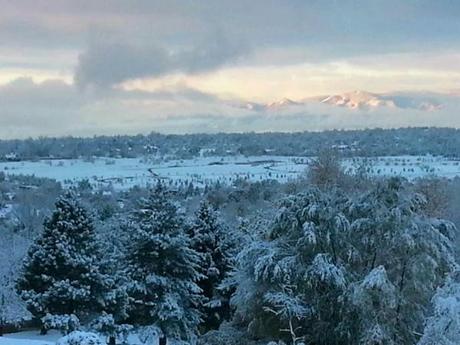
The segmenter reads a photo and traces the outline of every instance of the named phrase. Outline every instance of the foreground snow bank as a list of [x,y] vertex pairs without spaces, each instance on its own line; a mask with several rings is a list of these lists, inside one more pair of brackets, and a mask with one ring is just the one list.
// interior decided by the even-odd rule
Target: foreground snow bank
[[55,345],[55,342],[51,342],[42,340],[20,339],[10,338],[6,337],[0,337],[0,345]]
[[[60,332],[54,330],[50,330],[47,335],[40,335],[38,331],[27,331],[10,334],[6,334],[0,338],[0,345],[94,345],[105,344],[105,336],[96,336],[99,342],[94,343],[90,342],[85,342],[79,343],[74,340],[70,341],[68,337],[74,333],[91,334],[95,335],[94,333],[80,332],[77,331],[70,334],[66,337],[63,337]],[[128,344],[133,345],[143,345],[136,334],[130,334],[128,338]],[[77,335],[74,335],[72,339],[78,339]]]
[[26,331],[24,332],[14,333],[10,334],[6,334],[0,338],[0,345],[55,345],[57,340],[63,336],[57,331],[50,331],[46,336],[40,335],[38,331]]

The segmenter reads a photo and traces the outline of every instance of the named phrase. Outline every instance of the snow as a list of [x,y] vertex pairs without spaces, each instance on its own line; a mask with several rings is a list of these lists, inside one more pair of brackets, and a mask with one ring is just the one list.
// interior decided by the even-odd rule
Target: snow
[[[239,157],[206,157],[187,160],[175,160],[158,163],[148,163],[139,158],[125,159],[96,159],[92,162],[77,159],[71,160],[29,162],[30,161],[16,162],[6,162],[0,163],[0,171],[4,171],[8,175],[12,174],[30,175],[51,178],[61,182],[74,182],[85,179],[89,179],[91,183],[103,185],[113,184],[117,188],[128,188],[137,184],[142,185],[155,182],[157,178],[176,181],[191,181],[200,184],[219,180],[224,183],[234,179],[247,177],[253,180],[259,180],[273,178],[280,174],[286,174],[285,178],[297,175],[305,169],[305,164],[297,164],[288,157],[261,156],[257,157]],[[279,175],[277,179],[282,179]]]
[[[57,341],[63,337],[61,333],[53,330],[49,331],[47,335],[40,335],[38,330],[32,331],[25,331],[17,333],[6,334],[0,338],[0,345],[55,345]],[[136,334],[133,334],[128,337],[128,345],[141,345],[141,342]],[[106,340],[102,335],[100,340]]]
[[355,91],[349,92],[341,94],[331,95],[321,100],[320,103],[341,107],[346,107],[350,109],[367,109],[388,108],[411,109],[415,109],[429,112],[439,110],[443,106],[439,104],[431,99],[419,99],[405,96],[401,97],[401,95],[379,94],[358,90]]
[[[4,171],[8,175],[32,175],[54,179],[65,184],[70,184],[87,178],[94,186],[106,186],[111,185],[118,189],[126,189],[136,185],[145,185],[155,182],[158,178],[175,182],[192,182],[198,185],[213,182],[230,183],[238,178],[245,178],[254,181],[273,179],[283,182],[293,179],[304,173],[311,159],[310,157],[266,156],[258,156],[198,157],[194,159],[153,162],[147,162],[140,158],[126,158],[118,159],[98,158],[91,161],[86,161],[81,159],[61,160],[45,160],[34,162],[29,161],[13,162],[0,162],[0,171]],[[368,160],[371,175],[402,176],[412,179],[423,176],[434,175],[450,178],[460,175],[460,161],[440,157],[426,156],[395,156],[393,157],[377,157]],[[354,171],[359,158],[354,161],[350,159],[343,160],[344,168],[349,171]]]
[[11,213],[13,209],[13,205],[11,204],[6,204],[3,208],[0,204],[0,219],[8,218],[6,217]]
[[56,331],[49,331],[46,336],[40,335],[38,331],[25,331],[23,332],[15,333],[11,334],[7,334],[0,338],[0,345],[54,345],[58,339],[62,337],[60,333]]
[[105,342],[96,334],[95,333],[91,333],[79,331],[75,331],[58,340],[59,341],[55,344],[58,345],[104,345]]
[[342,270],[331,262],[330,257],[326,254],[317,254],[314,259],[307,273],[312,276],[316,276],[320,281],[339,287],[344,287],[346,283],[344,275]]

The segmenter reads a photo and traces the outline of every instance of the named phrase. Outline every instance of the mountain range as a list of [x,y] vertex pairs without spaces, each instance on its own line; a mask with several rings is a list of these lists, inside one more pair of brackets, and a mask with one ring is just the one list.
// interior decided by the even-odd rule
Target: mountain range
[[321,104],[346,108],[354,110],[369,110],[386,108],[389,109],[410,109],[430,112],[440,110],[444,105],[439,101],[435,95],[431,94],[403,93],[393,93],[381,94],[358,90],[355,91],[347,92],[340,94],[336,94],[312,97],[299,100],[294,100],[287,98],[283,98],[279,100],[268,103],[247,102],[238,104],[238,107],[254,111],[278,111],[310,104]]

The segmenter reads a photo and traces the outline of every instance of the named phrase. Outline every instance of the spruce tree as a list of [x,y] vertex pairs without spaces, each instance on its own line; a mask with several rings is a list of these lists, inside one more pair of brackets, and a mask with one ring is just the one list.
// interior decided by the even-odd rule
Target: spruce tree
[[213,329],[217,329],[222,322],[229,319],[231,315],[231,309],[229,303],[230,297],[232,290],[220,288],[220,286],[230,271],[232,266],[231,252],[232,248],[229,241],[226,239],[222,225],[220,224],[216,213],[207,202],[202,202],[193,222],[188,230],[189,235],[191,239],[192,248],[201,255],[200,272],[204,277],[199,280],[198,284],[202,291],[205,299],[200,309],[203,315],[203,321],[202,325],[203,331]]
[[54,213],[44,223],[44,230],[31,246],[24,261],[22,273],[17,282],[17,291],[26,303],[28,309],[35,318],[41,318],[48,314],[55,315],[75,315],[81,319],[104,308],[104,295],[107,288],[107,278],[100,270],[99,252],[92,220],[85,209],[81,207],[79,202],[75,195],[69,192],[57,200]]
[[190,239],[185,235],[183,218],[179,215],[176,207],[168,198],[167,192],[162,184],[158,184],[148,197],[140,202],[140,207],[133,212],[131,219],[132,224],[131,241],[127,256],[127,269],[130,280],[128,288],[130,299],[130,321],[137,326],[155,326],[161,329],[160,344],[166,344],[166,338],[187,340],[195,336],[200,319],[200,315],[196,307],[200,302],[200,290],[196,283],[200,276],[198,270],[199,256],[190,246]]

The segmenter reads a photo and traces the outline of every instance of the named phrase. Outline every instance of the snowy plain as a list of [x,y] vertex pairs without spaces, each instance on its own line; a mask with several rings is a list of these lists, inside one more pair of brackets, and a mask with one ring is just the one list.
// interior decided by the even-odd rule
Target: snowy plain
[[[160,179],[174,183],[185,183],[192,182],[197,185],[203,185],[207,183],[219,181],[225,184],[230,183],[237,179],[247,179],[253,181],[259,181],[273,179],[284,182],[297,177],[306,171],[311,158],[307,157],[267,156],[246,157],[242,156],[229,156],[225,157],[202,157],[185,160],[147,160],[143,158],[99,158],[89,161],[80,159],[7,162],[0,163],[0,170],[9,175],[31,175],[54,179],[67,185],[86,179],[93,185],[101,187],[112,186],[117,189],[126,189],[136,185],[144,186]],[[434,175],[449,178],[460,176],[460,161],[441,157],[425,156],[391,156],[366,159],[366,164],[370,174],[389,176],[403,176],[409,179],[430,175]],[[361,158],[349,158],[342,161],[345,170],[352,171],[360,165]]]

